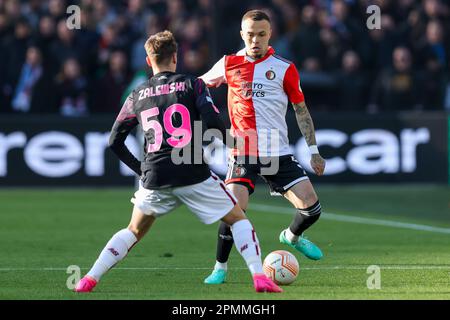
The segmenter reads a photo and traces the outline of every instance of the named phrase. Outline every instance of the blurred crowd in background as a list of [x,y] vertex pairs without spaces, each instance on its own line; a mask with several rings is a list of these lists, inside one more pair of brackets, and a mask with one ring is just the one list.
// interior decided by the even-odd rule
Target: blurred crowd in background
[[[239,33],[242,15],[249,9],[263,9],[271,16],[273,32],[271,43],[278,54],[296,63],[300,73],[302,87],[311,110],[328,112],[345,111],[359,111],[371,114],[409,110],[423,111],[450,110],[450,0],[260,0],[81,0],[77,1],[55,0],[0,0],[0,113],[21,114],[41,114],[48,113],[76,117],[99,113],[117,113],[131,89],[151,75],[151,70],[146,66],[144,44],[149,35],[167,29],[176,35],[179,45],[179,60],[178,71],[199,76],[208,70],[222,55],[234,53],[244,46]],[[81,8],[81,28],[72,30],[67,27],[67,7],[74,4]],[[365,10],[370,5],[377,5],[381,10],[381,29],[369,30],[366,23],[370,15]],[[218,106],[226,107],[226,88],[212,91]]]

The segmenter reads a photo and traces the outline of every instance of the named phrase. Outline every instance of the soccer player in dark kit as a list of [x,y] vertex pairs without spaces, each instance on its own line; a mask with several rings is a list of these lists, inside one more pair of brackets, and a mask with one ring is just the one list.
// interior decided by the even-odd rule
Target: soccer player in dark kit
[[[253,278],[254,287],[257,292],[282,292],[280,288],[264,275],[261,260],[261,252],[255,231],[234,197],[221,180],[209,170],[208,165],[202,161],[195,163],[195,154],[191,154],[189,161],[179,164],[175,164],[174,157],[189,152],[195,141],[194,121],[202,119],[208,129],[219,129],[223,140],[226,135],[225,127],[203,81],[189,76],[175,73],[177,62],[177,44],[171,32],[165,31],[152,36],[146,41],[147,62],[153,69],[154,76],[131,93],[124,104],[113,126],[110,138],[110,147],[124,163],[140,176],[140,186],[133,199],[134,206],[131,221],[128,227],[118,232],[111,238],[86,276],[82,278],[75,288],[76,292],[91,292],[103,275],[125,257],[131,249],[149,230],[156,218],[169,213],[183,203],[205,224],[211,224],[220,220],[231,226],[234,241],[239,252],[245,260]],[[129,132],[140,124],[145,134],[144,150],[145,154],[142,163],[127,149],[124,142]],[[199,150],[202,156],[201,141]]]

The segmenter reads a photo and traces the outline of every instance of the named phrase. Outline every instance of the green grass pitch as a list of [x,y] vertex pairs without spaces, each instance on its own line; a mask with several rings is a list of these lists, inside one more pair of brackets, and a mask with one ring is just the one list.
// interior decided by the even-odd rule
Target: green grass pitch
[[[95,260],[108,239],[117,231],[127,225],[130,217],[132,189],[52,189],[38,190],[28,189],[0,190],[0,299],[222,299],[226,300],[241,299],[450,299],[450,188],[434,186],[316,186],[325,214],[308,232],[307,236],[322,248],[325,255],[322,261],[311,261],[277,242],[279,232],[291,222],[294,211],[290,214],[288,201],[269,196],[266,186],[260,185],[254,196],[248,214],[257,231],[264,256],[273,250],[284,249],[293,252],[299,260],[300,272],[298,279],[281,294],[254,294],[250,275],[237,251],[233,250],[229,265],[230,269],[227,283],[219,286],[204,285],[203,280],[214,264],[215,256],[217,225],[205,226],[183,207],[156,222],[146,238],[133,249],[128,257],[106,275],[92,294],[77,295],[66,287],[68,265],[79,265],[84,275]],[[380,266],[381,273],[381,289],[368,290],[366,282],[369,276],[366,269],[372,265]],[[423,226],[433,226],[428,231],[422,230]],[[392,221],[404,223],[400,225],[392,225]]]

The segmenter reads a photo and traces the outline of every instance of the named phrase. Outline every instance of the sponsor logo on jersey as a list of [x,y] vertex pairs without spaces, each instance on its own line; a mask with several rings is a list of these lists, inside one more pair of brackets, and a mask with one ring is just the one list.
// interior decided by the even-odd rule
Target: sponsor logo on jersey
[[264,89],[264,84],[255,82],[254,83],[245,81],[243,81],[240,86],[241,88],[241,96],[245,99],[252,97],[262,98],[266,96],[266,92]]
[[276,75],[274,71],[270,70],[268,71],[267,71],[265,75],[268,80],[274,80],[276,77]]
[[241,90],[241,94],[242,98],[246,99],[252,96],[252,82],[244,81],[242,81],[240,86]]
[[266,92],[263,83],[259,83],[255,82],[256,83],[253,83],[252,97],[262,98],[266,96]]

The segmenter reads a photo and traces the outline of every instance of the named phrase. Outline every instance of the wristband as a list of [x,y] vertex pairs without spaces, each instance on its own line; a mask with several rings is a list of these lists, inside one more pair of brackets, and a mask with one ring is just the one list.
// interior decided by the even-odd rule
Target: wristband
[[310,147],[309,145],[309,149],[311,153],[312,154],[319,154],[319,151],[317,145],[311,145]]

